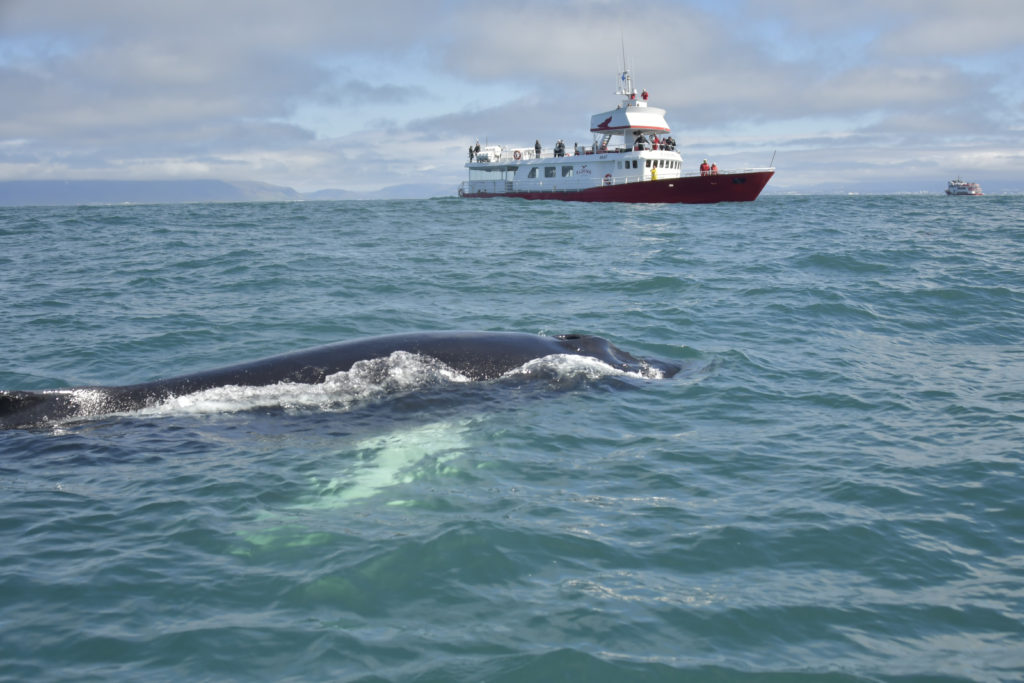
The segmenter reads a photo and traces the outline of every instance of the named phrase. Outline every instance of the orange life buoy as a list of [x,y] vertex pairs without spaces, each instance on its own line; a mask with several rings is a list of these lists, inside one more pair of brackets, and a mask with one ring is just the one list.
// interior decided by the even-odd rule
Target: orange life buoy
[[522,156],[521,152],[518,150],[516,150],[513,155],[515,160],[521,160]]
[[605,185],[611,185],[612,183],[612,176],[610,173],[605,175],[603,180]]

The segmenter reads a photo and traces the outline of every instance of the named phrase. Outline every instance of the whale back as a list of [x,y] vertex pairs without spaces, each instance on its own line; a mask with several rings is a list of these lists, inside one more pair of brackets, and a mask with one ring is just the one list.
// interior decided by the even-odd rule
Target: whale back
[[250,362],[133,385],[35,391],[0,391],[0,428],[31,426],[87,413],[98,414],[135,410],[168,398],[224,386],[266,386],[282,382],[312,384],[323,382],[328,376],[350,370],[356,362],[385,358],[398,351],[432,357],[471,380],[494,379],[535,359],[558,354],[567,354],[594,357],[620,370],[638,372],[654,366],[667,378],[679,370],[674,364],[636,358],[600,337],[585,335],[544,336],[525,333],[486,332],[424,332],[364,338],[268,357]]
[[49,421],[64,419],[74,414],[78,405],[71,399],[69,390],[35,391],[0,391],[0,428],[17,428],[39,424]]

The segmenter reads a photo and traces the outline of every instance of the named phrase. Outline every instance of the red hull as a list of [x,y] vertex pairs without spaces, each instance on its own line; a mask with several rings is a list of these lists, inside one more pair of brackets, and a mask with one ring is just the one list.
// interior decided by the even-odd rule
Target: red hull
[[679,178],[604,186],[572,191],[537,191],[494,193],[483,192],[462,194],[463,197],[476,198],[513,197],[534,200],[551,200],[597,202],[656,203],[694,203],[744,202],[755,200],[773,175],[774,171],[738,172],[704,176],[687,176]]

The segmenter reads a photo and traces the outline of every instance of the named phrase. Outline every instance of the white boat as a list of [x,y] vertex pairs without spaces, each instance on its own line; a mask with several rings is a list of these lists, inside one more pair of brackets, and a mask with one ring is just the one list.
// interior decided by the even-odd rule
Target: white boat
[[665,117],[665,109],[650,106],[648,91],[636,92],[630,70],[621,72],[617,94],[624,98],[617,108],[591,116],[590,130],[594,137],[589,145],[567,147],[561,140],[546,149],[538,141],[532,146],[512,146],[492,145],[471,147],[467,179],[459,187],[458,196],[469,198],[513,197],[529,199],[612,202],[675,203],[704,203],[750,201],[755,200],[774,173],[773,167],[721,171],[705,162],[687,172]]
[[945,192],[947,195],[966,196],[983,196],[982,190],[979,184],[975,182],[967,182],[958,177],[957,179],[949,181]]

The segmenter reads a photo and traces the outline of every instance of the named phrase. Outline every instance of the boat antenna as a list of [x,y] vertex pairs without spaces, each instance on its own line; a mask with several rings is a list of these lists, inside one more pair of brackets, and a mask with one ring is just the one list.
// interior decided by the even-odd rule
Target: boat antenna
[[775,156],[777,150],[773,150],[773,152],[770,163],[769,164],[769,168],[773,167],[773,164]]
[[620,94],[628,95],[633,87],[632,74],[626,58],[626,53],[624,43],[624,35],[620,30],[620,36],[622,55],[622,71],[620,75]]

